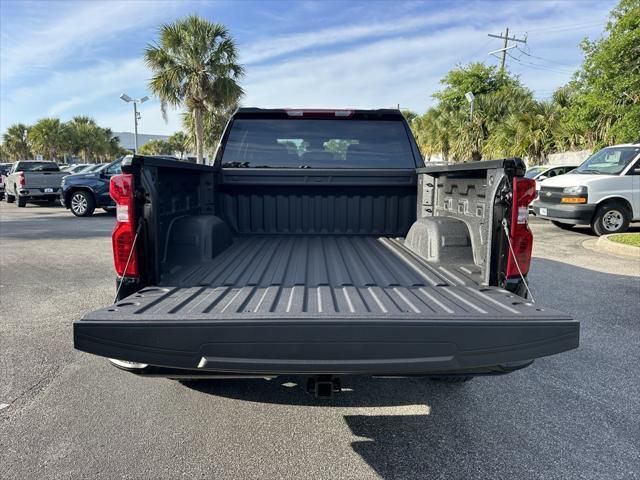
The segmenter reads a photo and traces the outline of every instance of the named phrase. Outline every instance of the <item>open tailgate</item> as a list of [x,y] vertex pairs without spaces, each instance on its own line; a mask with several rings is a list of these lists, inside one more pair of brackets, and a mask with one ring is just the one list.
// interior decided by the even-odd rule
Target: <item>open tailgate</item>
[[[317,299],[317,288],[303,286],[240,287],[147,288],[111,306],[90,313],[74,324],[74,348],[97,355],[164,367],[248,374],[415,374],[478,369],[534,359],[576,348],[579,340],[579,323],[566,315],[531,303],[505,290],[493,287],[451,286],[417,287],[344,287],[328,293],[334,308],[325,308],[308,299]],[[360,298],[360,309],[346,303],[346,298]],[[338,300],[342,294],[342,309]]]

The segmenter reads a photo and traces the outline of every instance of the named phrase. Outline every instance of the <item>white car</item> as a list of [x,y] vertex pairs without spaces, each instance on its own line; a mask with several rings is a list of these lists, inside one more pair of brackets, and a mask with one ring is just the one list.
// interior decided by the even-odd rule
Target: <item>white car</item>
[[[533,179],[536,183],[536,198],[539,191],[541,181],[550,178],[568,173],[576,168],[576,165],[541,165],[537,166],[534,166],[528,169],[525,174],[525,178]],[[531,203],[529,206],[529,213],[534,213]]]
[[575,225],[589,225],[597,235],[620,233],[626,231],[631,221],[640,221],[640,143],[613,146],[602,149],[591,156],[571,173],[546,179],[541,182],[538,198],[533,202],[534,213],[541,218],[549,219],[560,228],[571,228]]
[[527,170],[524,176],[531,179],[536,180],[537,185],[543,180],[568,173],[578,167],[575,165],[540,165],[538,166],[533,166]]

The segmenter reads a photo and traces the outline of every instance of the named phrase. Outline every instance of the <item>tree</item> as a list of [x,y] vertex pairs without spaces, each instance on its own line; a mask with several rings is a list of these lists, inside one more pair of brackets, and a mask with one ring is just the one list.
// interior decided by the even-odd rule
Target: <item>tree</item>
[[[441,153],[444,160],[454,159],[454,161],[479,160],[488,156],[504,156],[505,146],[492,139],[502,127],[506,119],[514,113],[520,112],[533,102],[532,92],[523,86],[517,77],[512,77],[508,73],[498,72],[495,68],[478,63],[474,63],[467,66],[457,66],[442,79],[443,89],[432,96],[438,101],[437,106],[430,108],[424,116],[412,120],[411,124],[422,152],[428,158]],[[470,106],[464,96],[469,90],[475,94],[475,106],[473,118],[470,114]]]
[[70,149],[73,154],[81,154],[85,162],[90,160],[94,161],[111,159],[114,156],[122,155],[126,152],[119,144],[119,139],[113,137],[112,130],[98,126],[92,118],[84,116],[77,116],[67,123]]
[[160,139],[151,140],[146,143],[139,148],[139,153],[142,155],[174,155],[174,150],[172,144],[168,141]]
[[4,149],[8,158],[12,160],[22,160],[31,158],[31,151],[28,142],[28,127],[21,123],[11,125],[3,135],[3,141]]
[[172,151],[178,153],[180,159],[183,159],[185,154],[191,149],[192,144],[191,140],[187,134],[181,131],[175,133],[169,137],[168,142],[170,144]]
[[476,97],[501,90],[506,87],[521,87],[519,80],[515,77],[510,76],[507,72],[503,72],[496,69],[496,67],[486,65],[483,63],[470,63],[469,65],[463,66],[460,65],[454,68],[441,79],[440,83],[444,85],[444,88],[433,95],[433,98],[439,101],[443,106],[453,109],[458,109],[467,105],[467,100],[464,95],[468,92],[472,92]]
[[238,82],[244,75],[243,67],[238,63],[238,56],[235,43],[223,24],[209,22],[194,14],[182,20],[161,27],[159,44],[148,46],[145,51],[145,62],[154,74],[148,85],[152,92],[160,98],[162,111],[166,119],[166,106],[184,106],[193,117],[197,162],[203,164],[204,132],[204,117],[205,112],[232,104],[242,96],[243,91]]
[[407,109],[402,109],[401,112],[404,117],[405,117],[406,121],[410,124],[417,118],[418,118],[418,114],[415,112],[411,110]]
[[[237,110],[238,105],[235,101],[230,104],[212,108],[203,112],[202,118],[203,130],[203,149],[213,154],[217,147],[225,127],[233,113]],[[184,112],[182,119],[183,127],[186,131],[190,139],[192,144],[195,144],[196,137],[195,118],[192,112]]]
[[610,144],[638,141],[640,129],[640,0],[621,0],[611,13],[606,28],[606,35],[595,41],[584,40],[581,45],[585,55],[584,63],[577,75],[579,94],[574,102],[570,116],[584,122],[589,130],[595,133],[594,148]]
[[33,153],[42,155],[48,159],[55,160],[62,155],[68,150],[69,142],[69,135],[68,128],[57,118],[46,118],[38,121],[28,131],[28,141]]

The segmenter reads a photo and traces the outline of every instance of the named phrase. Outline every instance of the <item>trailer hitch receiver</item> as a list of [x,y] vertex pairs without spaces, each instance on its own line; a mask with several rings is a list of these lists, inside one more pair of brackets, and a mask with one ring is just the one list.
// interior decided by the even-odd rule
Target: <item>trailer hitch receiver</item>
[[341,383],[340,378],[327,375],[320,375],[313,377],[309,377],[307,380],[307,392],[319,397],[331,397],[335,393],[339,393],[341,390]]

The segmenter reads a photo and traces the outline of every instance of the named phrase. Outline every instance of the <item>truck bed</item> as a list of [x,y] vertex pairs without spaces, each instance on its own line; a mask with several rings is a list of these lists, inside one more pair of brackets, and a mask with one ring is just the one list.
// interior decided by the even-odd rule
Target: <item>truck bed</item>
[[513,307],[497,305],[490,297],[474,288],[480,271],[475,265],[445,266],[427,263],[402,245],[402,239],[365,236],[252,236],[237,238],[231,247],[209,262],[176,268],[164,283],[167,291],[150,302],[142,301],[135,315],[179,315],[183,317],[194,315],[253,315],[280,316],[284,314],[310,314],[353,315],[389,314],[426,315],[501,312],[514,312]]
[[507,362],[519,362],[571,348],[576,344],[578,323],[558,312],[540,308],[505,290],[476,284],[473,266],[429,264],[403,246],[402,239],[365,236],[252,236],[236,238],[232,245],[208,263],[176,267],[162,285],[145,288],[111,306],[88,314],[74,326],[76,348],[115,358],[122,358],[154,365],[203,371],[246,373],[415,373],[461,369]]

